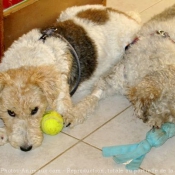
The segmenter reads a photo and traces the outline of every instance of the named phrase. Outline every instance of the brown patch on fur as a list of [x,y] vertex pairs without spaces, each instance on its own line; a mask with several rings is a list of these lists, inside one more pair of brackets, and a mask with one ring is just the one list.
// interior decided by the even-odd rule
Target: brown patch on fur
[[109,19],[109,17],[108,13],[106,9],[86,9],[88,10],[84,10],[78,13],[77,16],[77,17],[85,19],[87,19],[93,22],[101,25],[106,23]]
[[153,81],[149,80],[149,76],[147,77],[146,77],[136,86],[129,88],[127,96],[130,101],[134,106],[137,112],[138,111],[143,111],[139,114],[142,116],[137,116],[142,119],[143,119],[144,122],[147,122],[148,118],[148,110],[152,102],[156,100],[160,97],[161,93],[161,89],[155,85]]
[[53,109],[56,109],[55,99],[56,100],[59,93],[59,88],[61,85],[61,80],[59,72],[54,69],[54,66],[41,66],[36,68],[33,74],[30,79],[31,83],[33,83],[40,87],[48,102],[49,107]]
[[160,91],[157,89],[153,87],[149,87],[149,89],[141,89],[138,87],[132,87],[129,91],[128,96],[132,103],[135,104],[138,99],[142,104],[146,104],[149,105],[150,103],[158,98],[160,94]]
[[58,95],[59,91],[60,81],[59,83],[60,77],[59,79],[59,74],[54,68],[54,66],[42,66],[36,67],[32,66],[30,67],[22,67],[18,69],[13,69],[6,71],[8,72],[2,73],[0,75],[0,84],[1,90],[6,86],[13,86],[15,91],[15,88],[20,90],[21,95],[25,94],[25,92],[28,89],[38,87],[35,89],[39,88],[45,96],[48,102],[48,104],[50,107],[54,107],[54,101]]
[[111,8],[107,8],[107,9],[109,12],[113,12],[121,14],[127,17],[128,18],[133,20],[138,23],[139,22],[127,14],[121,11]]
[[[87,79],[89,79],[95,70],[97,65],[97,54],[96,47],[93,41],[88,35],[84,28],[76,24],[71,20],[66,20],[68,21],[59,22],[54,25],[57,29],[57,31],[56,32],[61,35],[68,40],[75,50],[76,51],[80,61],[82,75],[81,73],[81,82]],[[73,59],[70,78],[70,85],[73,86],[76,81],[77,77],[77,64],[75,60],[76,59]],[[56,33],[55,36],[56,37],[57,37]]]
[[9,79],[10,81],[10,76],[7,74],[2,72],[1,74],[0,72],[0,91],[2,91],[5,86],[5,85],[10,84]]

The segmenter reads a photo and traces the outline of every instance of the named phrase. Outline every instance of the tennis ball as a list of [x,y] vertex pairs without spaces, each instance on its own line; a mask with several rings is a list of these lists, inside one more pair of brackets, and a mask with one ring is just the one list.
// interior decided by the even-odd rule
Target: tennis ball
[[41,124],[41,128],[44,133],[50,135],[55,135],[57,134],[62,130],[63,126],[63,119],[61,115],[55,111],[49,111],[45,113],[42,119]]

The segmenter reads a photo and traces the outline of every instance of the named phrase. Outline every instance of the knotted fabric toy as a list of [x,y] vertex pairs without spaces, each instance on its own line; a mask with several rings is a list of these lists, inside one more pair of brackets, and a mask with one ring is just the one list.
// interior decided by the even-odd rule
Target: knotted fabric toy
[[160,129],[152,129],[147,133],[146,138],[146,139],[136,144],[125,145],[117,146],[106,147],[102,148],[102,152],[104,157],[108,157],[113,156],[114,161],[118,164],[126,164],[126,168],[130,170],[138,170],[146,154],[150,151],[152,147],[158,147],[162,145],[170,138],[174,136],[175,136],[175,124],[171,123],[164,123]]

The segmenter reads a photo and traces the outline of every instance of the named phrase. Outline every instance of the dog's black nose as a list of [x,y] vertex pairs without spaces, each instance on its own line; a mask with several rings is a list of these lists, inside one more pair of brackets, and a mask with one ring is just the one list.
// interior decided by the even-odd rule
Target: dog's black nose
[[21,150],[26,152],[31,150],[32,149],[32,145],[28,146],[29,145],[25,146],[21,146],[20,148]]

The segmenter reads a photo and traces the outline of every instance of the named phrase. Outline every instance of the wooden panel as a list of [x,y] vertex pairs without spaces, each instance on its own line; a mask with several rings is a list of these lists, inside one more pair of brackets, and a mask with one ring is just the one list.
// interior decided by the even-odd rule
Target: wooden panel
[[29,0],[29,2],[35,1],[32,4],[25,6],[25,3],[21,4],[24,8],[15,7],[19,9],[15,10],[15,9],[9,13],[8,12],[8,11],[4,12],[4,41],[5,49],[6,49],[10,46],[12,42],[18,38],[18,37],[27,32],[33,28],[40,28],[48,26],[52,24],[56,19],[61,11],[65,10],[68,7],[76,5],[95,4],[101,4],[105,5],[106,0],[54,0]]
[[1,0],[0,1],[0,61],[3,54],[3,49],[4,51],[3,46],[3,5]]

